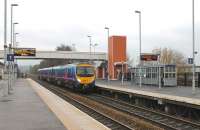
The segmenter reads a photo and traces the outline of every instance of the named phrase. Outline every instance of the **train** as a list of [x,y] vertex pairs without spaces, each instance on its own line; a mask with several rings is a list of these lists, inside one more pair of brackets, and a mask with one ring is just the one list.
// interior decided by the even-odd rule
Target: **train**
[[96,79],[95,72],[95,68],[93,65],[86,63],[78,63],[76,64],[69,64],[61,66],[58,66],[46,68],[38,69],[38,78],[41,80],[45,80],[49,82],[54,83],[58,85],[63,85],[76,91],[78,91],[87,92],[95,90],[95,77]]

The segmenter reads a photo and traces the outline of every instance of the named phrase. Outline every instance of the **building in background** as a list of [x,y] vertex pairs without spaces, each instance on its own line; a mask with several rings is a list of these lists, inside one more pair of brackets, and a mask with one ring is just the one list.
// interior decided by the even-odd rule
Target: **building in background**
[[126,49],[126,36],[111,36],[110,38],[109,36],[108,51],[108,59],[109,57],[108,61],[109,61],[108,67],[109,67],[108,71],[109,71],[108,73],[111,80],[119,79],[121,77],[122,73],[126,73],[127,71],[127,63],[126,65],[127,60]]
[[[109,79],[113,80],[120,79],[121,79],[123,74],[124,74],[124,77],[127,73],[127,67],[128,69],[127,60],[126,43],[126,36],[111,36],[110,38],[109,36],[108,51],[108,61],[104,62],[103,62],[98,66],[96,71],[97,75],[97,78],[102,79],[107,79],[108,74],[109,75]],[[107,70],[107,63],[109,68]],[[109,65],[108,63],[109,61]]]

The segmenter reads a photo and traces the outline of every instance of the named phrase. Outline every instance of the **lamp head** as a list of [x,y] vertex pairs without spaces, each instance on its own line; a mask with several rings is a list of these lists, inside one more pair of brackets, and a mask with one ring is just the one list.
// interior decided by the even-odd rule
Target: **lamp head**
[[11,4],[11,6],[18,6],[18,4]]
[[135,10],[135,13],[141,13],[141,11]]
[[104,28],[108,30],[110,28],[106,27]]

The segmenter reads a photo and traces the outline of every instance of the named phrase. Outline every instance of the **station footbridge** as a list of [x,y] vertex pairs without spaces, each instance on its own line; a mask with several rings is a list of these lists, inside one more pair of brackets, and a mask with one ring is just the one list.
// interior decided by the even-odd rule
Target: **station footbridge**
[[[93,53],[92,51],[92,53],[88,52],[83,52],[67,51],[36,51],[36,55],[34,56],[15,56],[16,59],[63,59],[80,60],[88,60],[105,61],[107,58],[107,54],[103,52],[97,52]],[[4,57],[4,51],[2,50],[0,50],[0,59],[3,59]]]

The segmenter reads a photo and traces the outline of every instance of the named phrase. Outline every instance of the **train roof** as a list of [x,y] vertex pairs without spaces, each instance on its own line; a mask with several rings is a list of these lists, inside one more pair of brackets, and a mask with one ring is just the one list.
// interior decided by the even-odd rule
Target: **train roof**
[[51,67],[46,68],[38,69],[38,71],[44,70],[55,69],[60,69],[68,67],[72,67],[81,66],[94,66],[92,64],[86,63],[76,63],[72,64],[69,64],[57,66]]

